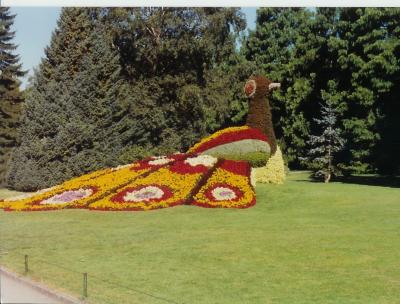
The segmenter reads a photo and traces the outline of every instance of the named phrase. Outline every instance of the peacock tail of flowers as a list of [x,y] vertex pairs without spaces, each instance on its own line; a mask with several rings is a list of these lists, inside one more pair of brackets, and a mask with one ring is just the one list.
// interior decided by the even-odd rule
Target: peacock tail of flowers
[[255,192],[251,184],[250,177],[251,168],[248,162],[242,161],[223,160],[194,197],[192,204],[197,206],[209,208],[247,208],[253,206],[256,202]]
[[188,150],[188,153],[201,153],[208,154],[208,152],[220,147],[236,142],[247,141],[254,141],[259,142],[266,146],[264,153],[270,150],[269,144],[269,140],[260,130],[246,126],[242,126],[240,127],[231,127],[218,131],[207,137],[203,139]]
[[225,161],[209,155],[185,154],[178,154],[159,157],[151,157],[128,165],[101,170],[72,179],[54,187],[36,192],[28,196],[0,201],[0,207],[7,211],[37,211],[79,208],[94,210],[121,211],[143,211],[163,208],[186,204],[207,207],[245,208],[255,204],[255,195],[250,183],[250,167],[247,162],[239,161]]

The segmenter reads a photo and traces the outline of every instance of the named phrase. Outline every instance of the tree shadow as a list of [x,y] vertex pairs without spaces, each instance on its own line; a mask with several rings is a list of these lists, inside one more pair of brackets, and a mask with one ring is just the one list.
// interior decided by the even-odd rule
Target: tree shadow
[[[345,176],[336,176],[332,178],[331,183],[355,184],[361,185],[378,186],[385,187],[400,188],[400,176],[388,176],[378,175],[367,174],[363,175],[357,175]],[[324,183],[323,179],[314,177],[310,171],[310,175],[307,178],[301,177],[298,179],[293,179],[293,181],[302,182],[320,183]]]
[[346,177],[340,176],[335,178],[333,182],[339,182],[349,184],[356,184],[363,185],[378,186],[385,187],[400,188],[400,176],[392,176],[370,175],[351,175],[353,176]]

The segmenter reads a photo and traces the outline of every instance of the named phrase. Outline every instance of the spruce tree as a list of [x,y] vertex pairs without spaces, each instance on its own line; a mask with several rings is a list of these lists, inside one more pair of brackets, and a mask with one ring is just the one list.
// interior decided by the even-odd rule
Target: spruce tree
[[11,14],[9,8],[5,7],[0,7],[0,185],[4,184],[5,175],[9,159],[13,148],[17,145],[19,120],[21,110],[23,103],[23,97],[19,88],[20,84],[18,77],[22,77],[26,74],[22,69],[19,63],[19,58],[15,53],[16,45],[11,41],[15,38],[15,33],[11,28],[13,24],[15,16]]
[[400,8],[342,8],[340,12],[340,21],[337,27],[337,35],[341,41],[338,50],[337,66],[341,75],[342,89],[347,107],[343,123],[348,141],[347,149],[343,161],[343,167],[354,172],[363,172],[377,169],[382,173],[398,173],[400,169],[400,162],[398,156],[400,149],[400,136],[398,131],[400,127],[400,109],[398,101],[400,94],[398,83],[400,79]]
[[323,177],[325,183],[328,183],[333,175],[338,171],[336,166],[337,162],[337,153],[343,149],[345,141],[343,137],[342,132],[337,125],[337,110],[334,106],[338,104],[337,102],[340,97],[335,94],[336,84],[334,81],[329,81],[330,91],[323,91],[322,94],[324,102],[321,106],[321,119],[314,118],[315,123],[319,126],[322,131],[321,135],[310,135],[307,144],[309,148],[307,152],[307,156],[301,159],[307,162],[308,167],[312,169],[316,177]]
[[[9,186],[18,190],[33,190],[50,186],[60,182],[77,174],[77,172],[70,168],[66,161],[74,152],[74,137],[83,137],[89,130],[83,130],[84,134],[78,136],[79,124],[74,131],[70,130],[70,122],[75,116],[68,110],[70,104],[75,102],[69,97],[75,87],[79,71],[83,66],[83,60],[87,55],[92,24],[87,9],[75,8],[64,8],[61,13],[57,27],[52,36],[50,45],[45,51],[46,55],[36,71],[32,82],[32,86],[27,94],[26,102],[21,121],[21,142],[13,155],[7,180]],[[66,134],[70,135],[75,131],[74,135],[69,138]],[[83,168],[79,173],[85,172]],[[76,100],[75,104],[80,104]]]
[[[264,8],[257,11],[257,26],[255,31],[250,34],[244,51],[248,60],[255,61],[260,70],[271,78],[282,83],[282,90],[275,92],[271,99],[278,136],[292,167],[299,165],[298,156],[304,154],[305,142],[310,131],[317,132],[319,127],[312,119],[317,116],[318,104],[323,101],[322,91],[334,90],[333,95],[341,96],[340,103],[335,106],[341,118],[339,124],[347,141],[346,147],[340,154],[338,161],[344,173],[361,173],[378,171],[382,173],[398,173],[400,169],[398,154],[400,148],[398,102],[399,86],[395,84],[399,81],[400,10],[396,8],[317,8],[314,12],[303,9],[286,9]],[[329,80],[334,80],[337,85],[333,88],[328,87]]]
[[[14,155],[8,181],[10,185],[19,190],[31,190],[50,186],[77,175],[100,168],[126,163],[150,154],[163,154],[180,150],[184,151],[199,138],[232,121],[229,114],[243,112],[244,96],[240,100],[241,84],[249,75],[241,71],[234,77],[231,72],[235,69],[227,66],[234,64],[238,72],[245,69],[237,57],[235,45],[236,38],[245,25],[243,17],[237,9],[204,8],[123,8],[111,9],[107,8],[85,9],[69,8],[63,10],[45,57],[38,69],[29,92],[22,126],[23,134],[22,143]],[[213,76],[212,70],[218,71],[220,78]],[[229,80],[236,84],[232,89]],[[223,90],[212,90],[211,86]],[[233,102],[230,97],[236,96]]]

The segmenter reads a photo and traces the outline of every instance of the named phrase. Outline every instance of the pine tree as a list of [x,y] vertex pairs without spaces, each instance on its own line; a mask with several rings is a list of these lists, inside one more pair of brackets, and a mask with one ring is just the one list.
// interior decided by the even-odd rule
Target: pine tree
[[258,72],[267,75],[270,79],[282,83],[282,90],[275,91],[270,98],[276,134],[292,167],[296,168],[300,165],[298,156],[304,154],[306,145],[307,135],[313,123],[312,118],[318,114],[316,110],[321,99],[321,90],[326,88],[327,76],[332,73],[332,60],[327,49],[330,25],[336,10],[328,9],[322,13],[318,10],[314,12],[301,8],[259,8],[257,12],[257,23],[255,31],[251,32],[246,42],[244,52],[248,61],[254,61],[258,68]]
[[319,114],[315,111],[323,100],[322,92],[333,89],[328,87],[329,80],[334,80],[336,84],[333,94],[341,96],[339,104],[335,105],[337,111],[341,118],[339,124],[347,141],[346,146],[337,159],[343,172],[347,174],[355,173],[376,172],[396,174],[400,171],[400,162],[397,156],[400,150],[400,136],[398,131],[400,119],[398,99],[400,93],[398,83],[400,75],[399,54],[400,12],[399,8],[319,8],[315,10],[263,8],[257,11],[257,26],[255,31],[250,34],[245,49],[246,58],[255,62],[262,72],[282,83],[282,90],[275,92],[271,97],[277,134],[292,167],[298,166],[298,156],[304,154],[305,143],[310,130],[321,131],[312,119]]
[[398,156],[400,149],[400,136],[398,130],[400,126],[400,110],[398,101],[400,94],[398,83],[400,79],[400,8],[341,8],[340,13],[340,21],[337,27],[337,35],[340,40],[337,63],[338,69],[341,75],[342,88],[347,106],[343,123],[348,141],[346,154],[343,160],[343,167],[354,172],[372,171],[376,169],[383,173],[395,173],[400,171],[400,162]]
[[[227,123],[231,122],[230,113],[242,112],[241,83],[249,76],[242,72],[232,76],[233,64],[241,72],[244,67],[236,57],[235,42],[239,32],[245,28],[244,19],[237,9],[204,8],[167,8],[123,8],[113,9],[105,8],[87,9],[69,8],[63,10],[45,57],[38,69],[29,92],[22,125],[23,134],[21,144],[14,154],[8,181],[11,186],[19,190],[31,190],[51,186],[69,178],[100,168],[126,163],[149,154],[163,154],[179,150],[183,151],[201,137]],[[220,78],[214,77],[212,71],[218,71]],[[237,85],[232,90],[230,80]],[[212,91],[211,87],[222,88]],[[230,96],[236,96],[232,103]]]
[[307,142],[309,149],[306,157],[302,158],[303,160],[307,161],[308,166],[313,170],[316,177],[323,177],[325,183],[328,183],[333,175],[337,172],[337,153],[343,149],[345,142],[341,130],[337,126],[337,110],[335,107],[340,96],[334,94],[336,87],[336,83],[330,80],[329,84],[330,90],[321,92],[325,102],[321,106],[321,119],[314,118],[315,123],[324,131],[319,135],[309,135],[309,138]]
[[18,137],[18,131],[19,119],[23,101],[23,96],[19,89],[20,83],[17,77],[21,77],[26,74],[22,69],[19,63],[19,57],[13,53],[17,47],[12,41],[15,36],[15,32],[11,30],[14,21],[15,15],[10,14],[9,8],[4,7],[0,7],[0,186],[4,183],[6,169],[12,149],[17,145]]
[[[92,26],[88,9],[74,8],[64,8],[61,13],[57,28],[53,34],[50,45],[45,51],[46,55],[36,71],[32,82],[32,86],[27,94],[26,102],[21,120],[21,143],[13,154],[7,179],[8,186],[18,190],[33,190],[50,186],[73,176],[78,173],[70,168],[65,160],[74,153],[74,137],[80,138],[88,134],[88,130],[83,130],[83,134],[74,134],[71,138],[67,138],[66,134],[73,134],[72,130],[67,131],[70,126],[69,121],[74,118],[68,110],[68,105],[73,102],[70,97],[71,92],[76,86],[76,79],[82,66],[83,60],[87,55],[89,44],[89,38]],[[77,132],[81,130],[78,125],[74,131]]]

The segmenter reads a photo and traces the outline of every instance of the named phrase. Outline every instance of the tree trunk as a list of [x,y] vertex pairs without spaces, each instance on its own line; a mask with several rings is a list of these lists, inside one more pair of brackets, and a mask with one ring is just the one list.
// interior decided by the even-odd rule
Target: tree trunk
[[328,173],[324,175],[324,181],[325,183],[329,183],[331,178],[331,174],[329,171]]

